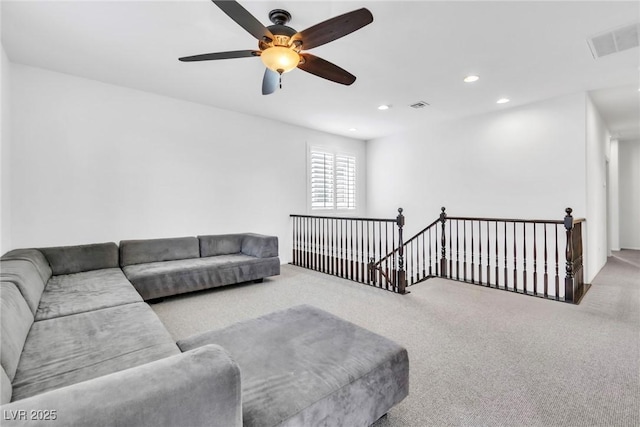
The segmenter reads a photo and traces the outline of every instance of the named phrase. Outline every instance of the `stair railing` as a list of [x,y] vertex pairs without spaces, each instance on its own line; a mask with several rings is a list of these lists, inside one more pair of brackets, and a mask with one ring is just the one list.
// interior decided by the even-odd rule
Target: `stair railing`
[[[586,220],[573,218],[571,208],[566,208],[564,220],[537,220],[498,218],[450,217],[443,206],[438,219],[404,243],[407,286],[411,286],[433,277],[439,277],[556,300],[578,303],[590,285],[584,283],[582,256],[582,223]],[[565,273],[564,282],[560,273],[563,262]],[[382,258],[374,267],[386,259]]]
[[[399,293],[406,293],[406,283],[404,275],[402,229],[404,225],[404,217],[400,207],[398,216],[394,219],[390,219],[301,215],[290,214],[293,222],[293,243],[292,264],[302,267]],[[378,268],[373,269],[372,265],[375,260],[381,258],[386,254],[390,254]]]
[[[293,264],[339,277],[404,294],[409,287],[433,277],[440,277],[518,293],[567,302],[578,303],[590,286],[584,283],[583,265],[582,224],[586,220],[573,218],[571,208],[567,208],[563,220],[541,220],[500,218],[450,217],[443,206],[438,218],[411,238],[403,242],[403,230],[405,218],[401,207],[395,219],[383,219],[298,215],[293,215]],[[564,280],[560,277],[564,263]]]

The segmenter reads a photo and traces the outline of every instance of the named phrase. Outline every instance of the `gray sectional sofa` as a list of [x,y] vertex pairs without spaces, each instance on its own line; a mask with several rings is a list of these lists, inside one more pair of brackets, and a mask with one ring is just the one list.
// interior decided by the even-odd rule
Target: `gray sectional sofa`
[[246,233],[238,234],[143,240],[126,240],[120,242],[120,265],[125,275],[144,299],[148,300],[220,286],[258,280],[280,274],[280,261],[278,257],[277,237]]
[[70,426],[108,425],[129,426],[232,426],[370,425],[408,394],[408,360],[406,350],[397,344],[311,306],[300,306],[175,342],[145,300],[225,284],[256,280],[276,271],[277,240],[264,236],[248,234],[136,241],[53,248],[15,250],[5,254],[0,262],[0,362],[2,369],[0,373],[2,426],[36,424]]

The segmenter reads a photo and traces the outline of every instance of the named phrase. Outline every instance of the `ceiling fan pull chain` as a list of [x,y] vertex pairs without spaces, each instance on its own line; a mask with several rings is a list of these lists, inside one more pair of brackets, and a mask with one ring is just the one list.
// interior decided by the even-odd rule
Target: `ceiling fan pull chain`
[[282,89],[282,74],[280,74],[279,77],[279,88]]

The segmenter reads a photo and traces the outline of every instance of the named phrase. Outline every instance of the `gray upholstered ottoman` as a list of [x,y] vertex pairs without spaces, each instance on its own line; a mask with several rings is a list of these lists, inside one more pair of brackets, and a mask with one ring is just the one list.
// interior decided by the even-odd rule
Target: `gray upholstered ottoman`
[[407,350],[392,341],[312,306],[302,305],[232,325],[226,328],[197,335],[178,342],[178,346],[184,351],[212,343],[222,346],[230,353],[240,367],[244,426],[369,426],[408,395],[409,364]]

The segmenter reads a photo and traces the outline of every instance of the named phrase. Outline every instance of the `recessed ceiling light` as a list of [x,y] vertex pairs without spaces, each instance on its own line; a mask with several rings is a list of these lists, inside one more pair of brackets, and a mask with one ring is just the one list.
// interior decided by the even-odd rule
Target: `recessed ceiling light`
[[498,105],[499,104],[502,104],[510,102],[510,99],[506,98],[501,98],[497,100]]
[[465,77],[463,81],[467,83],[475,82],[475,81],[479,80],[479,77],[475,75],[469,75]]
[[390,105],[383,104],[378,107],[379,110],[388,110],[390,107]]
[[358,131],[357,130],[357,128],[349,128],[348,130],[352,132]]

